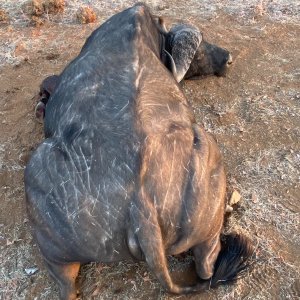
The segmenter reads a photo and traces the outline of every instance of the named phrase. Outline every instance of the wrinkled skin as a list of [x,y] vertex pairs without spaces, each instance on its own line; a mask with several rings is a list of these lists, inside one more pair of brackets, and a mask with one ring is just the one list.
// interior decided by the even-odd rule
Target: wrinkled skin
[[[28,213],[35,237],[50,273],[60,287],[60,299],[76,299],[75,281],[80,265],[91,261],[110,262],[125,260],[145,259],[149,267],[167,291],[174,293],[185,293],[202,290],[207,287],[207,283],[194,286],[179,286],[172,281],[167,266],[166,256],[193,250],[199,278],[207,279],[212,276],[215,262],[220,250],[220,233],[223,225],[226,181],[222,159],[214,139],[195,123],[193,112],[176,80],[185,74],[189,66],[186,61],[192,61],[191,52],[197,52],[201,38],[197,31],[188,26],[188,35],[183,31],[184,38],[192,33],[193,42],[185,47],[195,47],[181,50],[175,40],[172,48],[168,50],[166,44],[168,36],[153,17],[146,6],[139,4],[114,16],[102,25],[88,38],[79,55],[63,71],[47,105],[44,125],[46,138],[34,152],[25,170],[25,187]],[[166,67],[167,62],[163,58],[164,53],[175,49],[173,57],[168,56],[173,65],[172,73]]]

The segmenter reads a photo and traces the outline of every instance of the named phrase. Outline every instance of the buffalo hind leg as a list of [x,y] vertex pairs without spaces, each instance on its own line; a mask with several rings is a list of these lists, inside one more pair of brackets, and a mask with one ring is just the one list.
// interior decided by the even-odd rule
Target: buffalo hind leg
[[131,218],[136,233],[136,237],[140,246],[146,261],[149,267],[166,290],[171,293],[176,294],[184,294],[202,291],[207,289],[207,283],[201,283],[191,286],[180,286],[173,282],[168,269],[168,265],[160,228],[156,216],[155,209],[150,207],[137,207],[134,203],[131,208]]
[[50,273],[50,274],[53,278],[59,285],[60,289],[60,299],[63,300],[73,300],[77,299],[77,293],[75,283],[80,267],[80,263],[59,264],[46,261],[46,265]]
[[217,234],[215,237],[193,247],[194,258],[195,258],[196,269],[198,276],[202,279],[207,279],[211,278],[214,272],[214,266],[217,258],[221,249],[220,234]]

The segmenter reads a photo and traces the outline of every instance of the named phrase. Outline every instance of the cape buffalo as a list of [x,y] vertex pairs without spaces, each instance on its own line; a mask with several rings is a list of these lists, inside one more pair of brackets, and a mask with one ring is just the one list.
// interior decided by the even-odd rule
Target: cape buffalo
[[[229,236],[222,252],[220,238],[226,205],[225,200],[226,179],[221,156],[215,140],[195,123],[193,113],[178,83],[189,71],[194,75],[204,69],[197,54],[203,51],[201,34],[198,29],[190,25],[179,25],[167,32],[161,20],[153,16],[145,5],[138,4],[113,16],[92,33],[79,54],[61,73],[47,105],[44,122],[45,139],[34,152],[25,170],[25,187],[28,213],[35,237],[50,273],[60,287],[60,298],[69,300],[76,298],[75,280],[81,264],[93,261],[110,262],[125,260],[145,260],[150,268],[167,291],[178,294],[199,291],[236,277],[237,272],[245,268],[247,259],[251,253],[250,243],[242,236]],[[180,286],[172,281],[168,269],[166,256],[182,253],[189,249],[193,251],[197,273],[201,279],[211,279],[192,286]],[[223,58],[211,55],[212,65],[211,73],[220,74],[231,60],[228,51],[222,50]]]

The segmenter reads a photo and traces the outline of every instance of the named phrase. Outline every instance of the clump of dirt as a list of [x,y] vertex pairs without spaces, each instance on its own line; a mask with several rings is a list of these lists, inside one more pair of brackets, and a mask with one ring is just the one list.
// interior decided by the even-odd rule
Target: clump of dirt
[[42,1],[40,0],[31,0],[25,3],[24,2],[23,8],[24,12],[30,16],[34,16],[38,17],[43,15],[44,14],[44,10]]
[[65,8],[65,1],[63,0],[30,0],[23,5],[24,12],[30,17],[32,25],[39,26],[43,25],[45,23],[46,17],[49,14],[54,14],[63,13]]
[[3,23],[7,23],[9,22],[9,18],[8,14],[4,9],[0,9],[0,24]]
[[34,26],[39,27],[43,25],[44,25],[45,21],[46,20],[40,17],[32,15],[34,16],[31,17],[31,21],[30,24],[32,24]]
[[86,6],[84,7],[80,7],[77,12],[76,15],[76,17],[79,23],[84,24],[92,23],[96,22],[97,18],[97,16],[95,12],[91,7]]
[[43,1],[43,5],[45,12],[52,14],[63,13],[65,8],[65,1],[63,0],[45,0],[47,1]]

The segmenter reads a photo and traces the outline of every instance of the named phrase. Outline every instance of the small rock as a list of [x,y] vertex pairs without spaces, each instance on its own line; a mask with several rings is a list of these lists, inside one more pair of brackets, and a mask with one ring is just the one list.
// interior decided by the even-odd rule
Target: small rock
[[11,241],[7,239],[6,242],[6,246],[9,246],[14,244],[14,241]]
[[226,205],[225,213],[226,212],[227,213],[231,213],[233,211],[233,207],[229,205]]
[[100,287],[99,289],[98,285],[91,295],[93,297],[94,297],[100,294]]
[[26,274],[30,276],[33,275],[38,272],[38,268],[36,267],[31,267],[29,268],[25,268],[24,270]]
[[87,7],[83,7],[79,8],[76,14],[77,19],[79,23],[84,24],[93,23],[95,22],[97,18],[96,14],[92,8],[85,6]]
[[231,206],[239,202],[241,198],[241,196],[238,191],[234,190],[229,201],[229,205]]
[[251,195],[251,199],[253,203],[258,203],[258,198],[256,194],[256,193],[253,192]]

